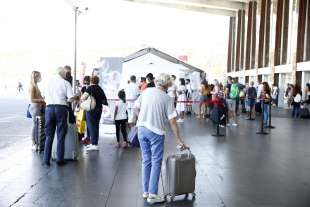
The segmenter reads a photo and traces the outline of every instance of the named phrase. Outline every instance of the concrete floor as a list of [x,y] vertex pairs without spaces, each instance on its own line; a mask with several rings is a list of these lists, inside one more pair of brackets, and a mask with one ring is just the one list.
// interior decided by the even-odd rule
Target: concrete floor
[[[294,120],[286,118],[273,118],[273,124],[277,127],[265,136],[255,134],[258,128],[258,121],[246,121],[243,117],[239,117],[240,126],[226,129],[226,137],[217,138],[210,135],[214,132],[213,125],[204,120],[188,117],[181,128],[184,139],[190,146],[197,159],[196,200],[183,200],[182,196],[178,198],[176,202],[155,206],[180,206],[189,207],[193,206],[208,207],[310,207],[310,151],[309,120]],[[102,126],[100,141],[100,153],[94,152],[87,154],[83,151],[82,158],[77,162],[71,162],[65,167],[57,167],[54,162],[48,170],[41,166],[41,156],[30,151],[30,141],[14,146],[0,150],[0,207],[8,206],[33,207],[85,207],[107,206],[112,207],[133,207],[148,206],[141,197],[142,192],[141,179],[141,159],[139,149],[116,150],[112,145],[115,140],[114,136],[108,133],[110,126]],[[177,152],[174,139],[169,132],[166,138],[165,157]]]

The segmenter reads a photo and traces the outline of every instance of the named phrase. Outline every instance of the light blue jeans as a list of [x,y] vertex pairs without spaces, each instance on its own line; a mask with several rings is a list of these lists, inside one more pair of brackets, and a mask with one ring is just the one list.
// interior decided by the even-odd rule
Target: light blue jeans
[[268,104],[264,103],[262,105],[264,111],[263,118],[264,122],[264,126],[268,126],[269,124],[268,120],[269,122],[269,102]]
[[159,135],[155,133],[144,127],[138,127],[138,136],[140,144],[142,155],[142,170],[143,188],[144,192],[147,192],[151,194],[158,194],[158,186],[161,170],[162,161],[163,157],[164,149],[164,135]]

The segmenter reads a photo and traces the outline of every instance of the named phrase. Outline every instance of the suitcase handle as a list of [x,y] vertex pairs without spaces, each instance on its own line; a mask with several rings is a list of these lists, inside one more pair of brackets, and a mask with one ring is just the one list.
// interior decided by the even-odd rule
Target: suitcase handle
[[[190,148],[189,148],[182,150],[181,151],[181,146],[179,145],[178,144],[177,148],[180,152],[187,151],[187,155],[189,159],[191,152]],[[184,152],[184,154],[185,154],[185,153]]]

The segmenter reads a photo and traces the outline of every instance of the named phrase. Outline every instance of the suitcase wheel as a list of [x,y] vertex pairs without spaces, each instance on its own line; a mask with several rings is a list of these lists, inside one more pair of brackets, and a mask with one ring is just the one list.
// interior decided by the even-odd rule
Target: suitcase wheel
[[165,197],[166,201],[171,202],[173,202],[175,197],[174,195],[166,195],[166,199]]

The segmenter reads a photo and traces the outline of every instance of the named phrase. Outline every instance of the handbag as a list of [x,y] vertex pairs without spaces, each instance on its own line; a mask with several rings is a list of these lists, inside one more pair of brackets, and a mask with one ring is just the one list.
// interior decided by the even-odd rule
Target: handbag
[[92,90],[90,95],[89,93],[89,95],[85,101],[81,102],[80,107],[82,109],[86,111],[90,111],[94,109],[95,109],[96,105],[96,101],[92,95]]

